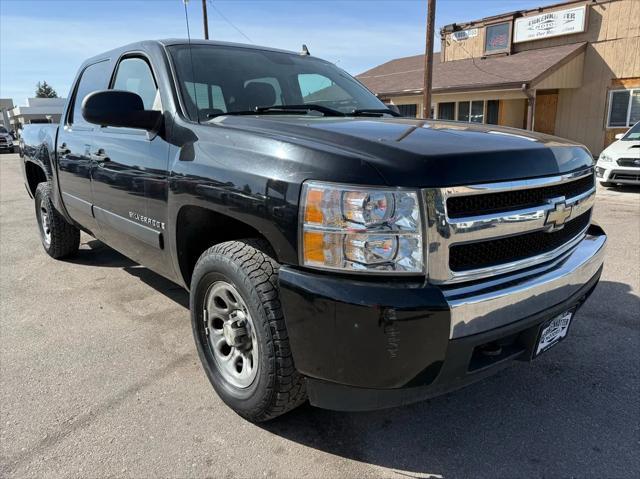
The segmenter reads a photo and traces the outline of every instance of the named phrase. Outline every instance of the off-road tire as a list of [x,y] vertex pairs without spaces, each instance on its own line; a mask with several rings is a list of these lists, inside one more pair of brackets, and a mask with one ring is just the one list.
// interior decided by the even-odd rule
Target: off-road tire
[[[70,257],[76,254],[79,248],[80,242],[80,230],[76,227],[68,223],[65,219],[54,207],[50,197],[50,186],[46,181],[38,184],[35,193],[35,208],[39,231],[42,244],[48,255],[56,259],[61,259]],[[41,208],[45,208],[48,215],[49,241],[47,241],[44,228]]]
[[[253,422],[267,421],[285,413],[305,402],[307,398],[304,379],[296,370],[290,348],[278,290],[278,264],[272,256],[271,249],[266,241],[258,239],[247,239],[217,244],[205,251],[197,261],[191,280],[190,304],[193,332],[199,356],[208,378],[221,399],[241,416]],[[255,327],[258,344],[258,371],[251,385],[245,388],[239,388],[226,381],[216,365],[205,331],[205,301],[210,285],[223,280],[232,285],[240,294],[248,309]]]

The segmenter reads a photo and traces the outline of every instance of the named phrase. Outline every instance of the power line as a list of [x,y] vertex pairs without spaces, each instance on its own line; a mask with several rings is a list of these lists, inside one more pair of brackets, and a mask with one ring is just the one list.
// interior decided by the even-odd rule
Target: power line
[[210,0],[211,5],[214,10],[232,27],[246,39],[251,43],[254,43],[252,39],[241,30],[222,13],[219,8],[217,8],[213,1],[214,0]]

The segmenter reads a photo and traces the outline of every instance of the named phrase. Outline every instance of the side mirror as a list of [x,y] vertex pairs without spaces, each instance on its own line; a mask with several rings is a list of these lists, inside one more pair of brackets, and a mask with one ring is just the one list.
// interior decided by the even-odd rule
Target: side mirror
[[84,98],[82,105],[82,115],[87,122],[103,126],[124,127],[142,129],[149,131],[158,130],[162,117],[162,113],[154,110],[145,110],[142,98],[134,93],[122,90],[103,90],[91,93]]
[[619,140],[623,138],[625,134],[623,133],[618,133],[620,134],[616,134],[614,138],[617,140]]

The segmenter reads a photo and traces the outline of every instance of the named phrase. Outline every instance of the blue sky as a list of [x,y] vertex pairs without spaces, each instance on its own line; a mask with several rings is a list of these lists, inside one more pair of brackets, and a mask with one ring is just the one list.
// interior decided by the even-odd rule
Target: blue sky
[[[15,104],[23,104],[26,98],[33,95],[36,82],[44,79],[55,88],[60,96],[67,96],[76,70],[84,59],[111,48],[138,40],[187,36],[182,0],[0,0],[0,97],[13,99]],[[424,45],[426,0],[295,0],[281,1],[259,0],[208,0],[210,36],[218,40],[257,44],[298,51],[303,43],[307,44],[312,54],[333,62],[354,75],[393,58],[422,53]],[[437,0],[436,29],[450,23],[467,21],[508,11],[535,7],[555,2],[551,0]],[[188,5],[192,37],[202,38],[201,0],[190,0]],[[249,38],[250,42],[222,17],[224,16]]]

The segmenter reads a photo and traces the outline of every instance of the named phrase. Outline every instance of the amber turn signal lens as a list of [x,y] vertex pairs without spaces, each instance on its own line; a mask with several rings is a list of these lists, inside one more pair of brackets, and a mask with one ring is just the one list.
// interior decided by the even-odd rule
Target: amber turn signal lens
[[305,223],[313,223],[322,224],[323,220],[323,214],[321,209],[321,205],[323,197],[323,191],[316,189],[308,189],[306,199],[305,218],[304,216]]
[[304,258],[306,262],[319,263],[324,263],[324,246],[323,233],[314,231],[305,231],[304,234],[303,246],[304,250]]

